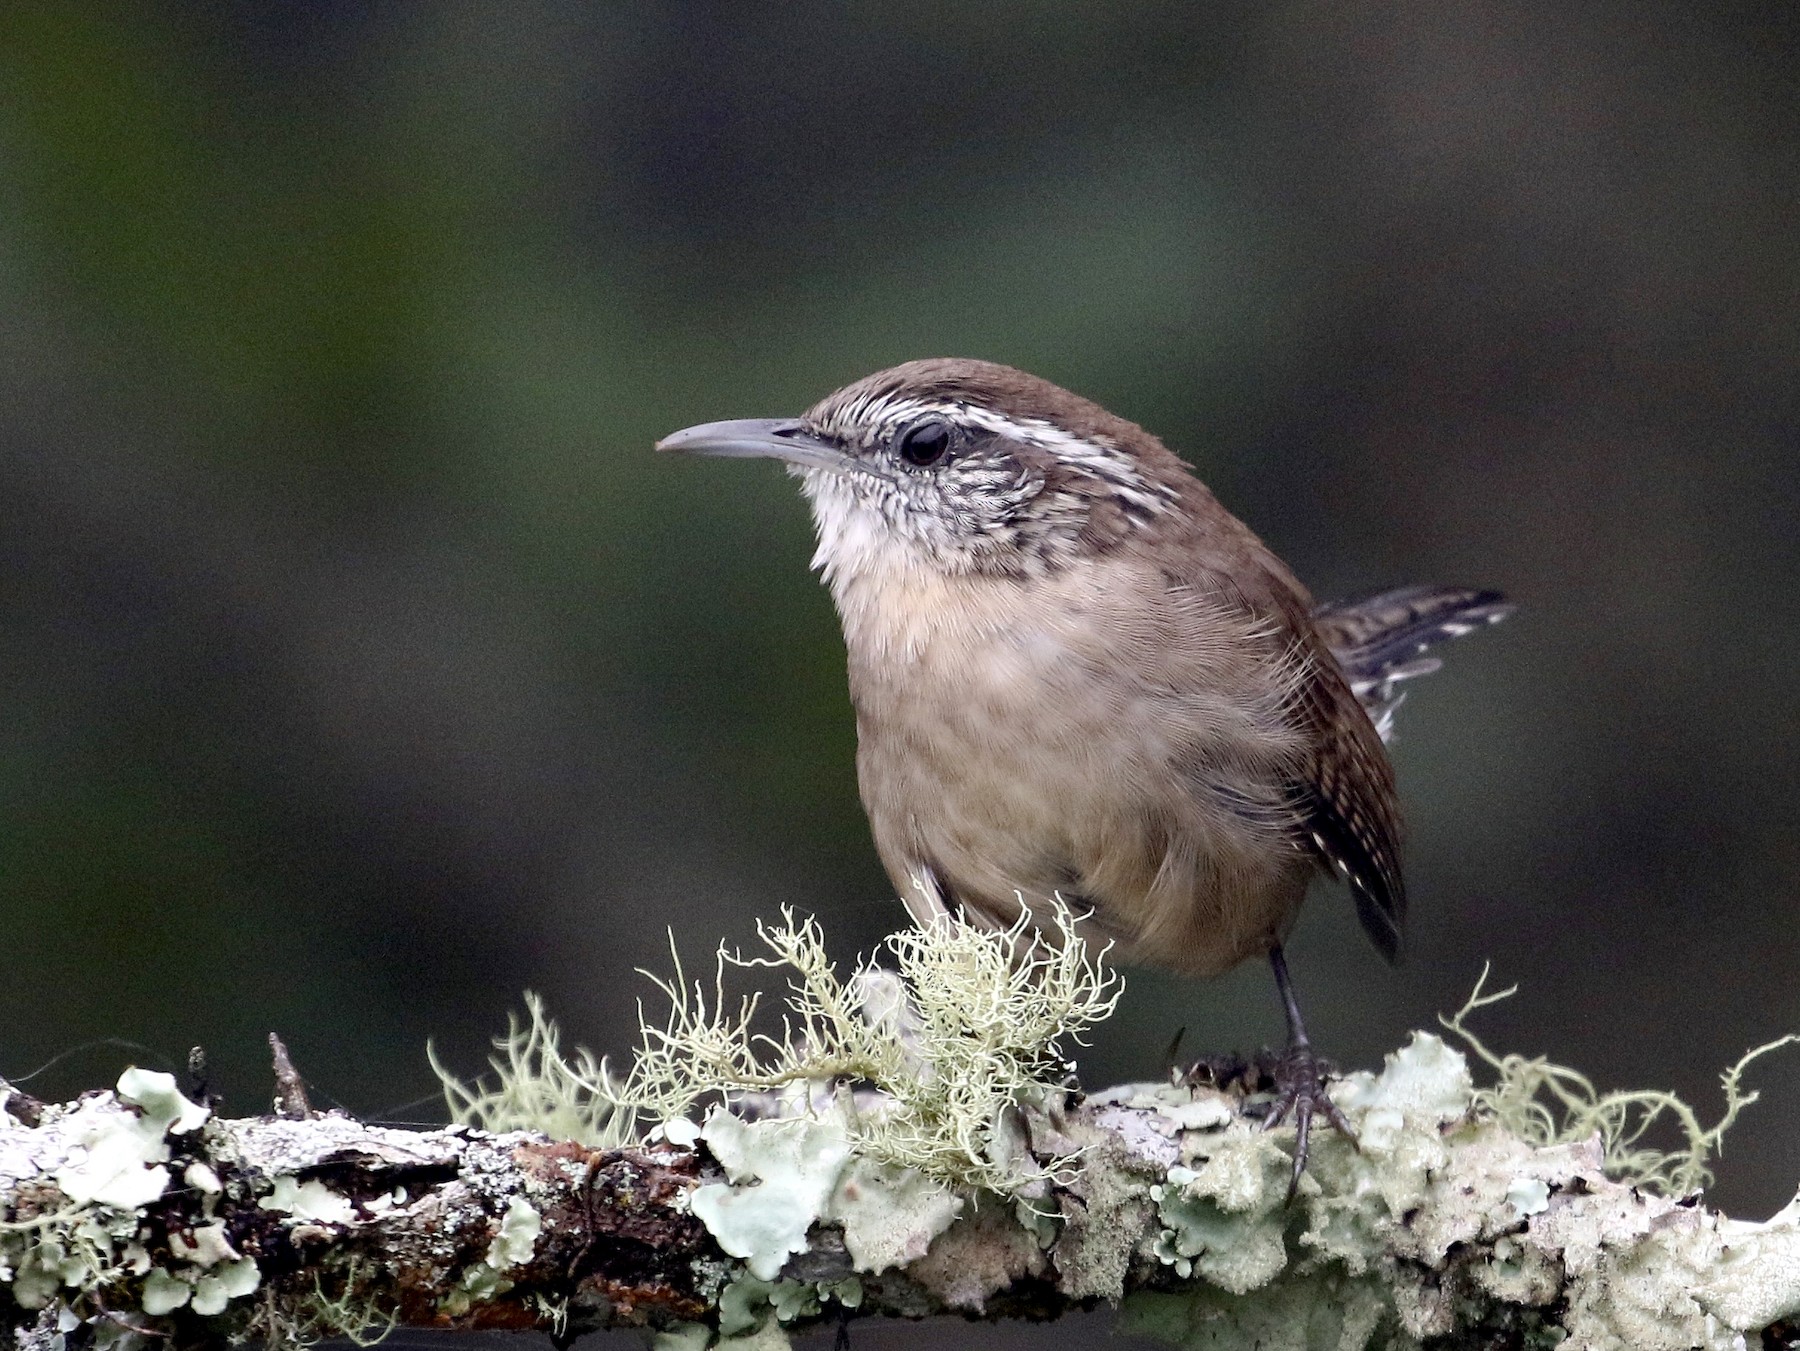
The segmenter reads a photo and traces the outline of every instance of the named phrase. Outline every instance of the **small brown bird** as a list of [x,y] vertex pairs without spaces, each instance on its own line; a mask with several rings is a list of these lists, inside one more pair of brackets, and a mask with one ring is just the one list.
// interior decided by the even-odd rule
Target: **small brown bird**
[[907,363],[841,388],[799,418],[726,421],[688,428],[658,443],[661,451],[785,460],[810,501],[820,542],[814,559],[841,613],[858,734],[859,785],[879,854],[908,908],[920,921],[952,909],[1000,928],[1052,893],[1089,914],[1083,925],[1124,959],[1193,975],[1217,974],[1254,955],[1270,958],[1291,1033],[1272,1120],[1296,1115],[1298,1179],[1314,1109],[1344,1125],[1322,1090],[1327,1069],[1311,1052],[1281,951],[1312,876],[1324,870],[1347,880],[1363,925],[1385,957],[1398,957],[1406,908],[1393,771],[1384,747],[1402,680],[1437,669],[1427,647],[1504,617],[1508,610],[1496,593],[1423,585],[1319,608],[1283,563],[1152,434],[1085,399],[1016,369],[972,359],[932,359]]

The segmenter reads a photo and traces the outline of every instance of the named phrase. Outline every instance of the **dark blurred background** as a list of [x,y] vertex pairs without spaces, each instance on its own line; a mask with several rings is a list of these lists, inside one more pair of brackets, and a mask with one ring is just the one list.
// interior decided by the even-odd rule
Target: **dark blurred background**
[[[1479,1022],[1498,1047],[1551,1054],[1610,1086],[1671,1085],[1716,1112],[1718,1072],[1748,1046],[1797,1027],[1800,404],[1800,8],[1778,3],[945,3],[8,5],[0,18],[0,1070],[50,1097],[109,1082],[124,1062],[176,1063],[201,1042],[231,1110],[265,1105],[268,1029],[280,1029],[324,1100],[403,1120],[440,1115],[423,1044],[472,1069],[525,988],[540,990],[576,1040],[621,1051],[671,925],[692,960],[789,902],[818,912],[846,960],[900,922],[857,805],[840,641],[797,490],[773,466],[663,461],[656,437],[707,418],[792,413],[853,376],[916,355],[980,355],[1032,368],[1158,431],[1324,596],[1419,579],[1494,584],[1519,601],[1514,621],[1459,644],[1399,719],[1415,916],[1410,962],[1390,972],[1361,939],[1343,895],[1320,889],[1291,953],[1318,1041],[1357,1067],[1463,1000],[1485,961],[1523,993]],[[1191,1052],[1278,1039],[1275,994],[1260,967],[1205,985],[1140,973],[1082,1067],[1088,1083],[1155,1075],[1178,1024]],[[1800,1056],[1756,1069],[1766,1099],[1730,1137],[1715,1199],[1751,1217],[1782,1205],[1800,1174]]]

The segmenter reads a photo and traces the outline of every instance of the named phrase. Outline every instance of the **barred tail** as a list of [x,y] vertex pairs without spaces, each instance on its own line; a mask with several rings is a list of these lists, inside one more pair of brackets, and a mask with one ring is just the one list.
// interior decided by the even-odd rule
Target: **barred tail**
[[1394,714],[1406,695],[1395,688],[1400,682],[1438,670],[1442,660],[1425,654],[1432,646],[1503,620],[1513,609],[1499,592],[1423,584],[1322,604],[1313,612],[1316,625],[1383,740],[1392,739]]

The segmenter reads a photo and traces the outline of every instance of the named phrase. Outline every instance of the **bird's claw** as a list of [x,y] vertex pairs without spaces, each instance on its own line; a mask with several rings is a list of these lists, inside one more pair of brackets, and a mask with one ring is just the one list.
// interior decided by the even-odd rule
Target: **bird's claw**
[[1296,1129],[1296,1139],[1293,1166],[1286,1197],[1286,1204],[1292,1204],[1309,1157],[1311,1127],[1315,1114],[1323,1116],[1354,1148],[1361,1149],[1356,1134],[1339,1108],[1327,1093],[1327,1085],[1336,1072],[1334,1065],[1314,1053],[1308,1044],[1292,1044],[1281,1054],[1269,1057],[1267,1068],[1275,1088],[1276,1098],[1264,1122],[1264,1129],[1272,1129],[1292,1118]]
[[1285,1202],[1292,1204],[1309,1157],[1311,1128],[1315,1117],[1322,1117],[1359,1151],[1361,1146],[1346,1117],[1327,1093],[1327,1084],[1336,1076],[1336,1066],[1316,1054],[1308,1044],[1301,1041],[1280,1052],[1264,1050],[1249,1058],[1233,1055],[1206,1057],[1175,1076],[1175,1083],[1191,1089],[1202,1085],[1242,1097],[1273,1095],[1262,1121],[1265,1129],[1272,1129],[1292,1120],[1297,1134],[1293,1167]]

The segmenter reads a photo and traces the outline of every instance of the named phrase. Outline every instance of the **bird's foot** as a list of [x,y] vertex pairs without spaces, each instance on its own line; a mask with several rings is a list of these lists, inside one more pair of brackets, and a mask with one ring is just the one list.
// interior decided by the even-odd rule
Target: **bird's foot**
[[1278,1052],[1265,1049],[1250,1057],[1228,1054],[1203,1058],[1175,1074],[1174,1081],[1183,1088],[1210,1087],[1242,1100],[1261,1099],[1267,1104],[1245,1102],[1245,1114],[1261,1114],[1265,1130],[1293,1121],[1297,1134],[1293,1169],[1286,1199],[1291,1204],[1309,1157],[1311,1128],[1315,1117],[1322,1117],[1356,1148],[1360,1148],[1355,1132],[1327,1092],[1327,1086],[1336,1075],[1336,1065],[1318,1055],[1303,1041]]
[[1311,1127],[1315,1115],[1322,1116],[1355,1148],[1360,1148],[1355,1132],[1327,1092],[1327,1085],[1337,1072],[1332,1063],[1316,1055],[1308,1043],[1292,1044],[1281,1054],[1267,1054],[1264,1063],[1277,1095],[1264,1121],[1265,1130],[1275,1128],[1292,1117],[1296,1131],[1294,1159],[1286,1200],[1291,1205],[1309,1157]]

